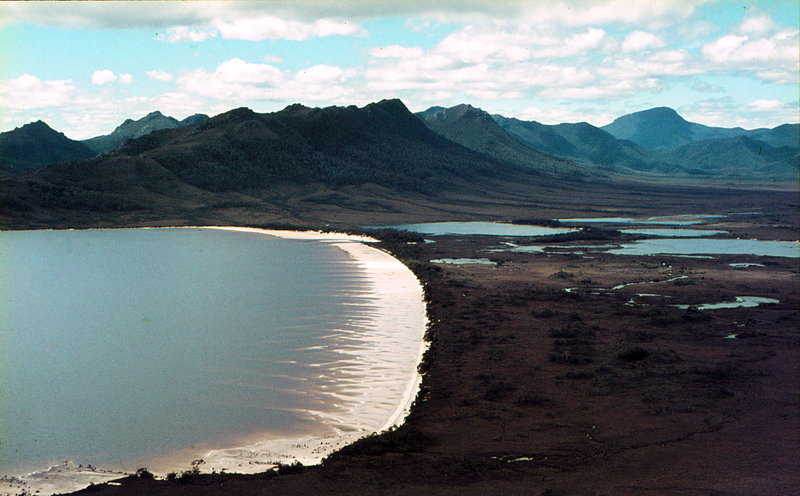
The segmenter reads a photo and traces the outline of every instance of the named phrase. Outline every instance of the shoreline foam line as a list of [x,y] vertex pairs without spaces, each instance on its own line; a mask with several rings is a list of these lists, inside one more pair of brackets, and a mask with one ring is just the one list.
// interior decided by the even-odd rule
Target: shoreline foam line
[[[330,350],[344,357],[345,366],[336,372],[342,387],[327,391],[337,411],[303,412],[319,422],[320,430],[314,434],[295,437],[273,437],[264,433],[254,435],[237,446],[215,449],[202,453],[179,453],[154,461],[147,469],[159,476],[191,469],[191,462],[199,456],[205,462],[198,467],[202,472],[258,473],[270,469],[278,463],[288,464],[298,461],[306,465],[319,464],[324,457],[364,436],[401,425],[407,415],[419,389],[421,378],[417,368],[427,347],[424,337],[428,322],[422,286],[414,274],[401,262],[382,250],[366,245],[379,240],[366,236],[310,231],[287,231],[242,227],[210,226],[176,226],[171,228],[215,229],[255,233],[274,237],[329,243],[347,254],[351,262],[363,272],[368,285],[363,294],[368,295],[377,311],[370,312],[359,325],[360,336],[346,330],[347,342],[336,342],[336,337],[331,338]],[[73,491],[128,475],[122,472],[108,471],[91,466],[77,468],[68,461],[48,469],[19,476],[0,477],[0,496],[15,495],[24,490],[42,495]],[[403,319],[393,321],[402,313]]]

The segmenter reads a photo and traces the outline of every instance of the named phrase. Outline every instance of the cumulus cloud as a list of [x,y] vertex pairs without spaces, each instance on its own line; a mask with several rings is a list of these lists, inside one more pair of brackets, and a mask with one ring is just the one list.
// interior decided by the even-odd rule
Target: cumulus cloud
[[226,39],[235,39],[257,41],[272,39],[303,40],[316,37],[322,37],[338,35],[362,35],[366,33],[361,26],[343,21],[328,19],[320,19],[313,22],[307,22],[288,20],[272,16],[261,16],[253,18],[239,18],[231,21],[223,20],[214,21],[214,26],[221,36]]
[[98,70],[93,73],[91,77],[92,83],[98,85],[103,85],[115,81],[118,77],[110,70],[104,69],[106,70]]
[[755,77],[762,80],[777,84],[796,85],[800,84],[800,74],[798,71],[772,70],[766,70],[764,71],[759,71],[755,72]]
[[747,68],[760,67],[764,65],[779,65],[789,63],[797,64],[798,56],[798,45],[800,41],[800,31],[793,29],[787,29],[767,37],[753,37],[746,34],[739,35],[735,34],[725,35],[714,41],[703,45],[702,52],[706,59],[717,64]]
[[622,44],[622,50],[628,52],[636,52],[651,48],[660,48],[665,46],[665,43],[657,36],[652,33],[637,30],[628,34]]
[[10,109],[33,109],[62,106],[70,102],[75,94],[75,86],[71,80],[58,80],[44,81],[34,75],[24,74],[16,78],[3,80],[0,84],[0,106]]
[[166,36],[166,40],[171,43],[186,42],[191,42],[195,43],[203,41],[216,35],[215,31],[208,29],[194,29],[188,26],[172,26],[167,29]]
[[728,127],[742,126],[749,129],[763,127],[773,127],[781,123],[794,122],[798,121],[796,103],[786,102],[770,99],[757,100],[744,104],[736,101],[730,97],[721,97],[701,101],[677,108],[678,112],[688,120],[713,126]]
[[750,110],[758,112],[770,112],[775,110],[784,108],[785,104],[781,101],[768,99],[761,99],[750,102],[746,105]]
[[96,85],[103,85],[118,81],[124,84],[128,84],[132,83],[134,78],[131,74],[116,74],[112,71],[107,69],[94,71],[91,77],[91,82]]
[[751,36],[762,37],[774,33],[779,27],[771,17],[762,14],[762,15],[747,17],[740,22],[736,29],[741,34]]
[[172,74],[162,70],[151,70],[144,73],[151,79],[163,82],[169,82],[173,80]]
[[202,69],[191,71],[181,76],[177,81],[180,91],[216,100],[229,102],[229,106],[237,106],[246,101],[255,101],[291,99],[295,101],[300,94],[304,100],[311,101],[342,98],[354,92],[344,84],[355,75],[355,71],[324,64],[312,66],[294,73],[282,70],[270,64],[254,63],[235,58],[222,62],[212,73]]
[[604,111],[598,113],[596,108],[581,109],[561,108],[557,107],[553,108],[532,107],[528,107],[520,112],[508,115],[523,120],[536,121],[545,124],[556,124],[568,122],[588,122],[594,125],[599,126],[610,122],[618,116]]
[[158,29],[172,26],[207,27],[216,21],[231,22],[268,16],[287,20],[311,23],[318,19],[351,19],[357,22],[378,17],[412,16],[424,20],[464,21],[490,18],[510,20],[519,19],[540,22],[556,22],[567,25],[584,26],[602,23],[621,23],[632,25],[675,23],[692,15],[697,7],[708,0],[688,2],[684,0],[651,0],[644,2],[632,2],[625,0],[586,1],[582,0],[561,0],[550,2],[532,2],[525,0],[508,0],[493,2],[482,0],[407,0],[403,2],[377,2],[369,0],[354,0],[346,2],[331,2],[327,0],[305,0],[301,2],[285,0],[275,0],[268,2],[164,2],[146,9],[136,2],[0,2],[0,19],[5,22],[24,22],[71,28],[81,28],[123,29],[140,27]]

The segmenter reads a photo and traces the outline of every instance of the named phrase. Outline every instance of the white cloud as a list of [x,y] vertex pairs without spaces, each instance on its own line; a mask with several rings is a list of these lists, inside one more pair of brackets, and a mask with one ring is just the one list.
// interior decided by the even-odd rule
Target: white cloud
[[94,71],[91,77],[92,83],[96,85],[102,85],[113,82],[117,79],[117,75],[110,70],[106,69]]
[[752,68],[761,68],[765,65],[782,65],[788,63],[798,64],[798,45],[800,41],[800,31],[793,29],[781,31],[769,37],[755,38],[745,35],[729,34],[702,46],[702,54],[709,60],[716,63],[729,66],[737,66],[743,69]]
[[213,25],[222,37],[226,39],[236,39],[254,41],[261,41],[271,39],[304,40],[311,38],[339,35],[365,35],[365,30],[357,24],[328,19],[320,19],[310,23],[299,21],[288,20],[272,16],[262,16],[253,18],[239,18],[231,21],[221,20],[214,21]]
[[280,69],[274,66],[266,64],[249,63],[238,58],[233,58],[220,64],[214,74],[214,77],[225,83],[246,83],[269,84],[276,85],[283,81],[284,77]]
[[598,126],[610,122],[618,116],[605,111],[597,112],[597,109],[569,109],[554,107],[549,108],[533,107],[529,107],[517,113],[512,113],[507,116],[511,117],[515,117],[522,120],[535,121],[545,124],[556,124],[568,122],[588,122]]
[[337,83],[344,82],[347,78],[346,72],[342,69],[340,67],[328,65],[316,65],[300,71],[295,75],[294,80],[300,83]]
[[678,112],[688,120],[712,126],[729,127],[741,126],[748,129],[764,127],[772,127],[785,123],[798,122],[798,113],[796,103],[786,102],[781,102],[777,100],[758,100],[747,103],[738,102],[729,97],[716,98],[704,100],[677,108]]
[[591,27],[584,32],[575,34],[564,39],[555,41],[542,48],[535,51],[535,56],[545,58],[572,57],[583,54],[601,47],[606,34],[604,30]]
[[107,69],[94,71],[91,77],[91,82],[96,85],[103,85],[118,81],[123,84],[129,84],[133,82],[134,78],[131,74],[124,73],[116,74],[112,71]]
[[775,22],[771,17],[762,14],[758,16],[750,17],[743,19],[737,27],[737,32],[750,36],[762,37],[775,32],[779,28]]
[[769,112],[780,109],[784,108],[785,104],[783,102],[776,100],[764,99],[760,99],[751,102],[746,105],[750,110],[758,112]]
[[75,88],[71,80],[60,80],[44,81],[33,75],[25,74],[16,78],[0,81],[0,107],[11,109],[35,109],[62,106],[72,101],[75,93]]
[[764,71],[758,71],[754,73],[756,78],[776,84],[796,85],[800,84],[800,73],[797,71],[768,70]]
[[532,2],[526,3],[528,16],[531,21],[546,22],[557,22],[567,25],[578,26],[595,25],[607,23],[617,23],[630,25],[659,27],[677,23],[691,16],[697,8],[708,0],[688,2],[684,0],[665,0],[633,1],[625,0],[586,1],[579,0],[570,1]]
[[633,25],[676,23],[691,16],[697,7],[709,0],[652,0],[637,2],[626,0],[560,0],[549,2],[534,2],[523,0],[509,0],[490,2],[483,0],[450,0],[362,1],[332,2],[328,0],[303,0],[305,1],[201,2],[163,2],[150,8],[144,8],[136,2],[0,2],[0,19],[6,22],[23,22],[70,28],[94,28],[111,29],[134,28],[165,29],[172,26],[184,26],[194,28],[207,27],[217,20],[228,22],[269,16],[287,20],[311,23],[318,19],[352,19],[356,22],[381,17],[416,17],[422,24],[440,20],[445,22],[495,19],[514,20],[523,19],[527,22],[556,23],[573,26],[587,26],[602,23],[621,23]]
[[377,58],[412,58],[416,59],[421,57],[424,55],[424,51],[420,48],[416,47],[406,47],[398,45],[390,45],[388,46],[378,47],[372,48],[369,52],[370,56]]
[[634,94],[643,90],[654,90],[659,88],[659,81],[654,78],[646,78],[648,79],[636,80],[606,81],[591,86],[577,87],[552,87],[546,88],[539,93],[542,97],[584,100],[589,99],[600,99],[630,95]]
[[357,74],[354,70],[341,68],[337,66],[320,64],[292,73],[267,64],[247,62],[237,57],[221,63],[212,73],[199,68],[182,75],[177,81],[179,89],[183,93],[204,97],[217,102],[226,102],[229,108],[262,101],[279,101],[284,100],[297,101],[299,97],[304,101],[313,101],[328,100],[345,102],[346,98],[355,92],[347,86],[347,81]]
[[163,82],[169,82],[173,80],[172,74],[162,70],[151,70],[144,73],[151,79]]
[[216,33],[209,29],[193,29],[188,26],[172,26],[167,29],[166,40],[171,43],[186,42],[190,42],[195,43],[203,41],[216,35]]
[[661,48],[665,46],[665,43],[657,36],[651,33],[637,30],[626,35],[622,45],[622,50],[628,52],[632,51],[636,52],[651,48]]

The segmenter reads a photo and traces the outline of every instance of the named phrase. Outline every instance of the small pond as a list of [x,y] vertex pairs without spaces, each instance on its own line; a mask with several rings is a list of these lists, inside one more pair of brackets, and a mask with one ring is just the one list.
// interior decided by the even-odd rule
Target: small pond
[[432,263],[444,264],[461,265],[473,264],[490,265],[497,265],[497,263],[486,258],[443,258],[441,259],[434,259],[429,261]]
[[693,307],[699,310],[727,309],[743,307],[746,308],[756,307],[762,304],[777,304],[781,302],[775,299],[763,297],[751,296],[736,296],[734,302],[727,302],[711,303],[695,305],[673,305],[678,308],[686,309]]

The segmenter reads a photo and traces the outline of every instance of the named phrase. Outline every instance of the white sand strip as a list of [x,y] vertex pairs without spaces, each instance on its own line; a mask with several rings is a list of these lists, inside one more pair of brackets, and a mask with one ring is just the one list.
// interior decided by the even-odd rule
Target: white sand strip
[[308,412],[319,419],[326,432],[313,436],[296,438],[262,439],[245,446],[210,451],[204,457],[203,471],[221,471],[250,473],[262,471],[277,463],[317,464],[330,453],[364,436],[402,423],[415,399],[421,379],[417,369],[426,347],[423,340],[427,319],[420,283],[407,267],[387,253],[364,244],[378,241],[373,238],[334,233],[280,231],[233,227],[214,228],[258,233],[290,239],[330,242],[350,255],[352,262],[364,271],[370,287],[367,292],[376,311],[370,312],[359,326],[358,333],[345,330],[346,343],[332,339],[329,349],[345,356],[337,374],[351,380],[336,379],[341,386],[327,392],[338,401],[336,412]]

